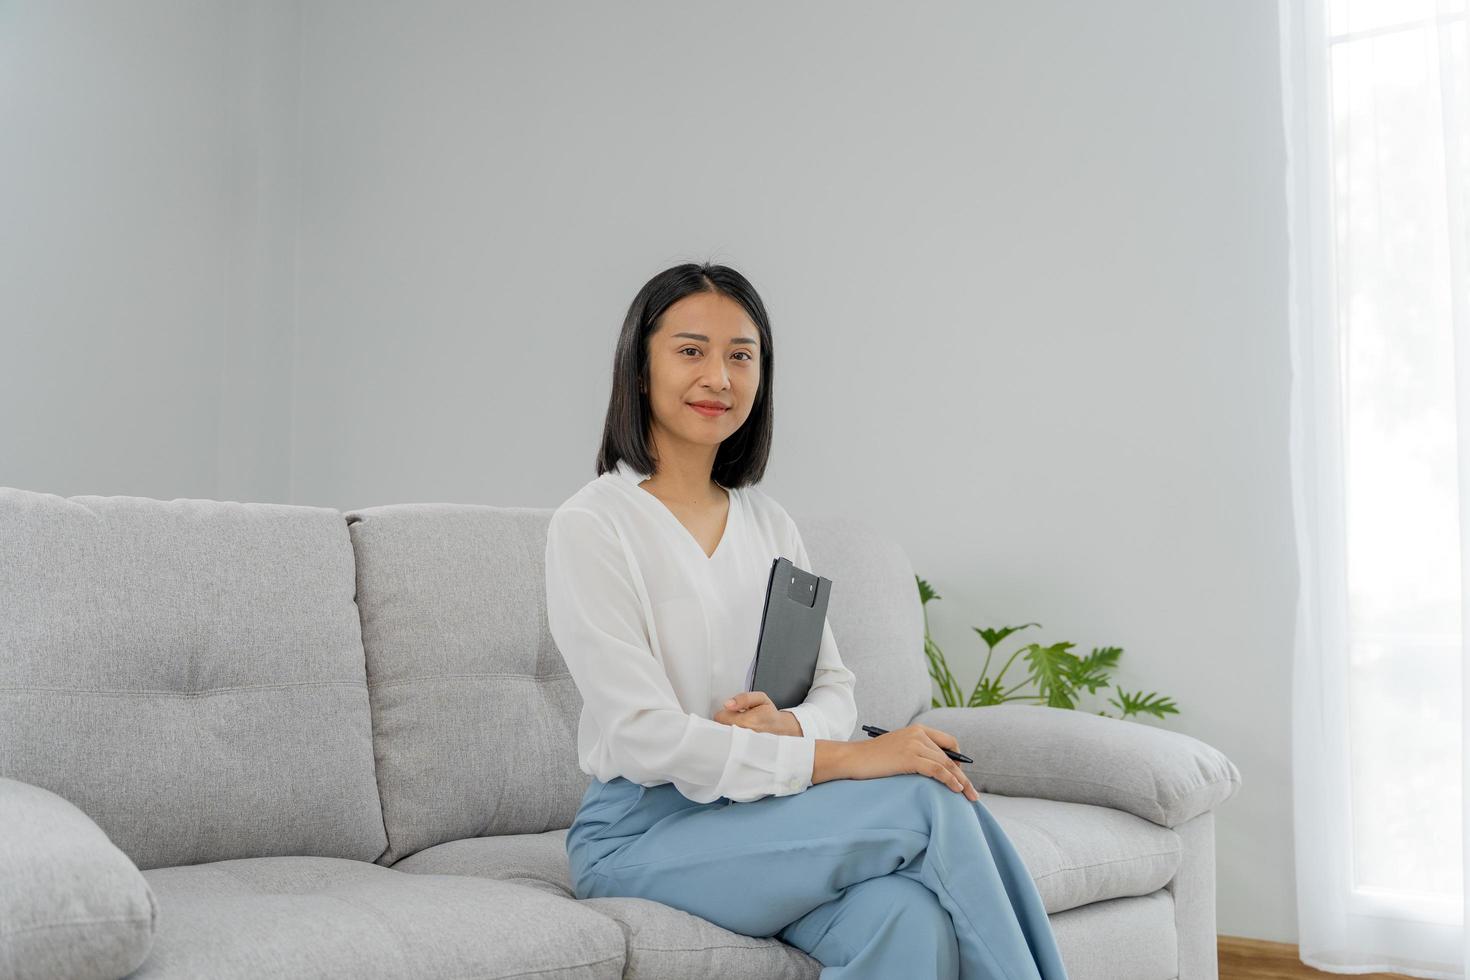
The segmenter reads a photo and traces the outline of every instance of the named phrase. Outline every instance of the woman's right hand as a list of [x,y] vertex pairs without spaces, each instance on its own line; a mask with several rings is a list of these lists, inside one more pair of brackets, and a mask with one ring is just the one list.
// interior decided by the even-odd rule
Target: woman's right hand
[[936,779],[956,792],[961,792],[971,801],[978,801],[978,793],[958,762],[949,758],[942,749],[958,750],[958,741],[952,734],[921,724],[912,724],[906,727],[850,744],[853,749],[844,775],[850,778],[863,779],[918,772]]

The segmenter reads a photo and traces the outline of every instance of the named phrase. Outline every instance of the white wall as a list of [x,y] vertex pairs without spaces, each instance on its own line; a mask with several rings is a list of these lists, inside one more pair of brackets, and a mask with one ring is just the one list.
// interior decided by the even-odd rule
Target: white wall
[[[1219,931],[1294,941],[1287,708],[1294,567],[1289,512],[1283,177],[1274,3],[857,4],[827,1],[790,5],[331,3],[258,7],[229,29],[221,6],[177,4],[146,18],[96,3],[70,27],[38,4],[0,51],[0,121],[28,126],[19,165],[4,156],[0,207],[25,217],[26,238],[0,229],[0,270],[25,269],[25,284],[0,305],[23,356],[0,367],[6,413],[28,405],[25,425],[0,427],[0,484],[73,492],[274,499],[341,508],[429,500],[553,507],[592,476],[615,338],[629,300],[648,276],[680,260],[724,260],[750,276],[770,308],[779,353],[776,449],[765,487],[799,519],[832,506],[891,532],[942,596],[929,618],[963,681],[973,680],[982,646],[970,626],[1041,621],[1036,639],[1125,648],[1120,684],[1172,694],[1184,713],[1162,724],[1220,746],[1244,772],[1243,790],[1219,812]],[[246,52],[242,70],[218,74],[220,48]]]
[[124,494],[264,500],[283,499],[288,490],[294,199],[281,194],[294,169],[297,7],[285,2],[241,4],[137,1],[127,3],[0,3],[0,420],[0,484],[63,494]]

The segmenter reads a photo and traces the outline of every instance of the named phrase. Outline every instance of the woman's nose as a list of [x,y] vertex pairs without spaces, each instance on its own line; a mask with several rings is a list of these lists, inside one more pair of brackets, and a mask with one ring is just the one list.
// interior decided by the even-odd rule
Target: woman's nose
[[728,384],[728,372],[722,361],[717,368],[711,371],[706,371],[705,381],[715,386],[715,390],[723,390]]

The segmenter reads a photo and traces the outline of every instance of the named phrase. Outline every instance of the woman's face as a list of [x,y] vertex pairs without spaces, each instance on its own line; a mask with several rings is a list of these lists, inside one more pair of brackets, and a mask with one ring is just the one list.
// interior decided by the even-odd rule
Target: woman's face
[[[649,397],[655,446],[687,443],[708,446],[712,457],[720,442],[738,430],[749,415],[761,383],[759,332],[738,302],[720,294],[704,292],[687,295],[665,310],[655,331],[648,338]],[[703,401],[728,406],[723,412],[703,413],[692,406]]]

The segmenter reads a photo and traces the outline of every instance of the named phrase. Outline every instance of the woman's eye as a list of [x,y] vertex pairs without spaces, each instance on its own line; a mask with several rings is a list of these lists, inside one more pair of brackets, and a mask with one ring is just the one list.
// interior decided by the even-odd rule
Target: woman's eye
[[[697,354],[702,353],[699,349],[692,346],[687,346],[684,348],[680,348],[677,352],[682,354],[687,351],[693,351]],[[743,360],[748,361],[753,360],[753,357],[747,351],[737,351],[736,354],[743,355]]]

